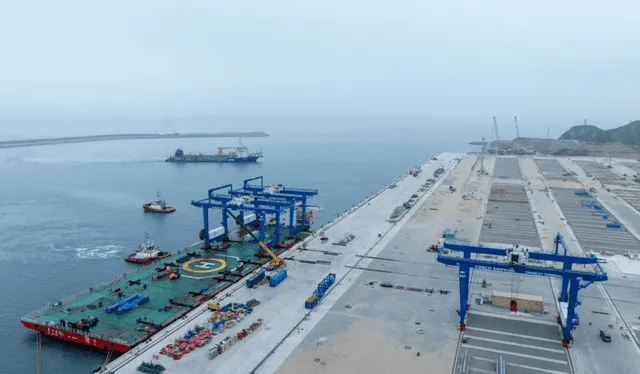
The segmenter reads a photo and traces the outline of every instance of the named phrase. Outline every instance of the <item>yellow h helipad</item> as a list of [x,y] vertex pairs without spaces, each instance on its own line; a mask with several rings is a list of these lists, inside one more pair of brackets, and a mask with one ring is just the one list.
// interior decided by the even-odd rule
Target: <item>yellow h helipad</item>
[[227,261],[217,258],[199,258],[192,260],[188,261],[182,264],[182,269],[187,272],[196,273],[211,273],[219,271],[225,269],[227,266]]

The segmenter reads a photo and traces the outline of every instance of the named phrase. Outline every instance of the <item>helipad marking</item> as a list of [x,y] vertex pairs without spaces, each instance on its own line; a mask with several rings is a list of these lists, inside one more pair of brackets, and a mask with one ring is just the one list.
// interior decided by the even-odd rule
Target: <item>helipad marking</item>
[[[217,258],[200,258],[185,262],[182,266],[183,270],[194,273],[210,273],[219,271],[227,267],[227,261]],[[193,269],[195,268],[201,268],[199,269]]]

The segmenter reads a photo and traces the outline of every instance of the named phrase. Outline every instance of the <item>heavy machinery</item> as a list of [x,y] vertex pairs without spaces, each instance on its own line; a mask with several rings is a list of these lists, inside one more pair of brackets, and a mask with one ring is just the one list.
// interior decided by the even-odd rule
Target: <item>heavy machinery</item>
[[[596,256],[572,256],[567,254],[567,247],[561,234],[557,233],[554,240],[555,248],[555,253],[534,251],[515,245],[505,249],[445,242],[438,253],[437,261],[446,265],[458,267],[460,298],[460,306],[458,310],[459,322],[461,331],[465,330],[467,312],[469,308],[468,301],[469,297],[470,273],[472,269],[485,270],[527,275],[558,278],[562,279],[561,291],[557,303],[559,314],[557,319],[563,330],[563,347],[568,348],[572,338],[572,331],[580,322],[575,308],[581,304],[578,298],[578,291],[587,287],[594,282],[604,282],[608,280],[608,276],[599,263]],[[517,301],[512,299],[510,306],[511,312],[517,312],[518,308]],[[559,246],[564,248],[564,254],[559,253]],[[552,263],[541,267],[539,263]],[[481,258],[476,255],[490,255]],[[581,266],[574,269],[574,265]]]
[[211,302],[212,303],[208,303],[207,306],[210,311],[214,311],[214,312],[219,310],[220,308],[219,304]]
[[270,264],[272,269],[276,269],[283,265],[284,265],[284,260],[280,258],[274,253],[270,250],[266,244],[260,240],[253,234],[252,230],[245,226],[241,219],[232,213],[230,209],[224,208],[227,214],[228,214],[235,220],[236,224],[240,226],[245,231],[259,244],[263,251],[267,253],[271,258]]

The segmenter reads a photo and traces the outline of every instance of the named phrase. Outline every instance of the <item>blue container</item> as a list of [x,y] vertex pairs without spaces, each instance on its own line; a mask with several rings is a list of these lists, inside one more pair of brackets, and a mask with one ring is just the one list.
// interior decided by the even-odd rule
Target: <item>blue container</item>
[[608,223],[607,226],[609,228],[621,228],[621,225],[618,223]]
[[148,301],[150,297],[146,296],[142,296],[136,295],[132,299],[117,308],[116,313],[117,314],[121,314],[136,308],[140,305]]
[[107,313],[111,313],[115,311],[120,307],[130,302],[139,296],[136,295],[132,295],[121,299],[116,303],[111,305],[105,309],[106,314]]
[[[325,295],[326,291],[334,284],[336,277],[335,273],[329,273],[318,285],[312,296],[306,301],[305,306],[308,310],[314,307]],[[313,299],[315,301],[309,301]]]
[[248,279],[246,281],[246,285],[248,288],[252,288],[265,278],[265,273],[264,269],[260,269],[259,271]]
[[318,298],[312,295],[312,296],[308,298],[305,302],[305,308],[308,309],[312,309],[318,304],[319,300]]
[[446,228],[443,235],[444,238],[448,238],[452,239],[455,238],[456,232],[457,234],[457,229],[455,228]]
[[222,312],[226,312],[230,310],[234,304],[230,303],[224,306],[219,310]]
[[275,287],[279,285],[283,280],[287,278],[287,271],[284,269],[280,269],[275,275],[271,276],[270,281],[269,279],[269,284],[271,287]]

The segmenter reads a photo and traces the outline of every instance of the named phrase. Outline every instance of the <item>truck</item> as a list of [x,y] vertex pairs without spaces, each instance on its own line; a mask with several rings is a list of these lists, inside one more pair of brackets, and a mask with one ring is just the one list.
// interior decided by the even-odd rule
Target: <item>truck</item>
[[437,252],[441,249],[444,244],[444,240],[443,239],[439,239],[437,243],[430,246],[427,249],[428,252]]

